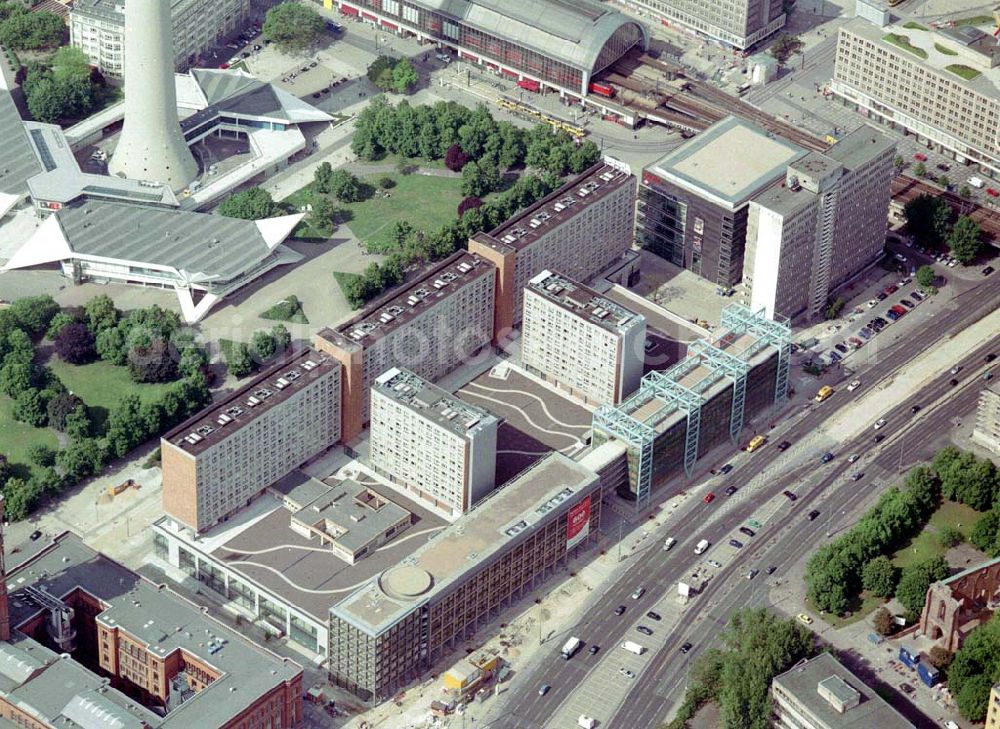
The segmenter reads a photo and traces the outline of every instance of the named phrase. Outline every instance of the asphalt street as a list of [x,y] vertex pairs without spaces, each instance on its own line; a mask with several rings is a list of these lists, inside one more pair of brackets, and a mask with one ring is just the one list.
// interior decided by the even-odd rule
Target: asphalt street
[[[622,641],[637,615],[643,614],[667,592],[674,589],[679,576],[690,572],[702,560],[692,554],[695,542],[704,537],[714,544],[726,539],[765,502],[795,485],[804,474],[817,470],[818,464],[811,463],[775,478],[762,492],[730,509],[722,519],[706,524],[706,506],[698,499],[679,511],[670,531],[680,542],[669,552],[648,548],[596,601],[584,618],[567,632],[589,643],[594,641],[609,649]],[[744,574],[763,547],[750,544],[713,579],[690,611],[704,613],[699,620],[687,620],[668,643],[678,646],[685,638],[696,646],[687,656],[669,647],[652,658],[619,709],[609,727],[655,726],[683,692],[685,666],[699,651],[708,647],[734,605],[746,603],[739,589],[706,612],[703,608],[734,579],[746,582],[745,589],[765,591],[765,582],[747,582]],[[852,503],[875,493],[872,484],[879,472],[894,473],[902,455],[903,464],[919,460],[949,419],[972,408],[980,387],[963,378],[958,392],[952,392],[945,407],[911,416],[911,404],[925,405],[951,388],[945,375],[884,416],[888,421],[886,440],[878,446],[873,466],[866,466],[865,489],[843,488],[829,494],[821,507],[826,512],[849,510]],[[504,704],[509,710],[506,715],[493,719],[483,726],[528,729],[542,726],[585,677],[601,656],[582,654],[567,662],[558,655],[563,636],[559,636],[535,666],[516,677]],[[760,562],[778,564],[800,556],[803,544],[816,543],[817,524],[827,524],[826,518],[810,524],[804,516],[832,484],[843,484],[846,458],[839,458],[827,466],[829,475],[808,493],[799,493],[799,499],[775,527],[767,527],[772,534],[794,521],[801,524],[772,549],[760,554]],[[1000,293],[1000,277],[993,277],[956,298],[957,307],[939,314],[934,329],[938,338],[957,333],[993,310]],[[900,370],[921,351],[940,344],[937,338],[928,336],[904,342],[881,351],[878,363],[861,371],[869,387]],[[772,444],[784,438],[794,443],[807,437],[835,413],[832,407],[813,407],[780,424],[771,435]],[[775,447],[766,447],[717,483],[741,485],[783,456]],[[855,443],[839,445],[839,452],[872,452],[871,434],[865,434]],[[977,369],[988,346],[963,358],[966,373]],[[648,589],[641,599],[633,601],[629,596],[639,583]],[[546,696],[539,696],[538,689],[542,682],[553,686]],[[613,613],[618,605],[627,605],[628,613],[620,618]],[[900,440],[904,426],[920,436]]]

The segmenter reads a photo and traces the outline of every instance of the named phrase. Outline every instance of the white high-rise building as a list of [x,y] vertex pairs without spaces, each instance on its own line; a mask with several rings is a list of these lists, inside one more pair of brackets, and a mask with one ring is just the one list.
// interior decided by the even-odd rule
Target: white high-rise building
[[625,5],[656,15],[668,23],[680,24],[741,50],[746,49],[784,27],[787,17],[782,0],[681,0],[625,0]]
[[392,367],[376,379],[371,388],[370,463],[376,470],[404,489],[407,495],[418,498],[442,511],[444,515],[454,518],[468,511],[494,488],[495,476],[498,418],[484,409],[468,404],[410,371]]
[[168,31],[170,20],[170,8],[160,0],[129,0],[126,12],[125,64],[127,80],[123,129],[109,165],[109,173],[132,179],[163,183],[175,191],[185,188],[197,175],[198,165],[188,147],[178,120],[174,76],[170,61],[172,57],[172,39]]
[[524,289],[524,297],[521,347],[522,363],[527,370],[554,384],[587,403],[598,404],[617,404],[638,388],[643,372],[646,318],[627,309],[620,304],[565,276],[546,270],[534,277]]
[[[173,69],[182,70],[192,66],[204,51],[242,28],[249,18],[251,0],[163,0],[162,4],[168,6],[173,38]],[[107,76],[117,78],[124,77],[125,0],[75,0],[69,18],[71,44],[85,52],[94,64]]]
[[896,143],[871,127],[864,126],[841,139],[825,153],[811,153],[789,165],[784,182],[756,196],[750,203],[743,280],[745,302],[755,311],[763,308],[768,317],[816,316],[821,313],[834,292],[883,255]]

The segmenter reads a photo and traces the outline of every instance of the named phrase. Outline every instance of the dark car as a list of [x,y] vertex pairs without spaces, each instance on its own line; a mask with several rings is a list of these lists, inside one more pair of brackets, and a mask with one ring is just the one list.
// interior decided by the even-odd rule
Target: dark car
[[658,621],[660,621],[662,618],[659,614],[653,611],[648,611],[650,612],[647,612],[646,616],[653,620]]
[[729,485],[725,490],[725,495],[728,496],[735,494],[738,489],[738,487],[733,485]]
[[42,535],[42,533],[40,530],[36,530],[31,533],[30,537],[29,537],[31,541],[35,541],[39,539]]
[[900,688],[903,692],[909,695],[910,694],[914,693],[915,690],[913,686],[907,683],[901,683]]
[[588,652],[590,655],[594,655],[598,653],[600,649],[599,645],[594,644],[589,647]]
[[785,440],[777,445],[777,450],[782,452],[788,449],[791,445],[790,441]]
[[987,354],[984,358],[984,361],[987,363],[994,361],[996,358],[996,354],[990,353],[991,354]]
[[689,642],[684,642],[680,648],[681,652],[686,654],[687,653],[691,650],[692,646],[693,645]]
[[911,407],[911,413],[915,414],[921,410],[921,406],[919,405],[914,405],[912,406]]
[[821,458],[821,463],[828,463],[834,459],[834,455],[830,452],[825,452]]
[[888,296],[885,292],[881,292],[876,295],[877,300],[880,301],[884,301],[887,297]]
[[988,276],[990,275],[994,272],[994,268],[992,266],[988,266],[983,269],[982,268],[981,274],[984,276]]
[[946,172],[950,170],[950,165],[947,164],[942,162],[943,163],[939,163],[935,166],[940,170]]
[[794,501],[793,502],[797,500],[797,496],[792,492],[788,490],[784,490],[786,491],[783,491],[783,495],[787,497],[790,501]]
[[949,384],[953,387],[957,386],[959,383],[958,379],[952,378],[949,382]]
[[834,351],[830,351],[828,355],[831,362],[838,362],[842,360],[841,355]]
[[862,479],[864,475],[864,473],[859,471],[852,474],[851,479],[851,480],[855,482],[858,481]]
[[621,616],[627,610],[626,606],[622,605],[620,605],[615,609],[614,614],[618,616]]
[[815,510],[810,511],[808,515],[808,519],[811,521],[815,520],[820,514],[820,510]]
[[320,98],[321,94],[318,92],[314,93],[312,95],[313,99]]
[[653,630],[648,627],[644,625],[640,625],[635,629],[639,632],[645,635],[649,636],[653,635]]
[[881,434],[877,434],[879,435],[874,436],[873,441],[875,444],[882,442],[884,440],[885,436]]
[[729,545],[735,548],[740,549],[743,547],[743,544],[739,541],[735,539],[730,539],[728,543],[729,543]]
[[727,462],[719,469],[720,473],[724,475],[727,474],[733,470],[733,466]]
[[778,568],[774,565],[767,566],[766,573],[769,575],[773,574],[776,570]]
[[908,299],[902,299],[899,303],[908,309],[912,309],[916,306]]
[[846,354],[848,351],[848,347],[846,346],[842,343],[839,343],[835,345],[835,349],[842,353]]
[[755,532],[746,526],[739,527],[740,532],[747,536],[751,538],[755,536]]

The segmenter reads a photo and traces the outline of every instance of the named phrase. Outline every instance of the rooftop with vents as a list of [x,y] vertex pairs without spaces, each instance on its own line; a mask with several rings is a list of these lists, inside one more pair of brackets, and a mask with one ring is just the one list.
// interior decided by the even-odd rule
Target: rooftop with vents
[[461,436],[470,435],[474,432],[497,424],[497,417],[488,411],[464,401],[411,372],[400,368],[391,368],[376,379],[373,389],[418,413],[422,417],[449,431]]
[[321,377],[341,367],[338,361],[308,348],[291,355],[263,372],[244,386],[164,435],[164,439],[193,455],[198,455],[262,415]]
[[528,288],[567,311],[607,330],[621,334],[645,322],[644,317],[628,309],[618,302],[599,294],[594,290],[563,275],[545,270],[529,281]]

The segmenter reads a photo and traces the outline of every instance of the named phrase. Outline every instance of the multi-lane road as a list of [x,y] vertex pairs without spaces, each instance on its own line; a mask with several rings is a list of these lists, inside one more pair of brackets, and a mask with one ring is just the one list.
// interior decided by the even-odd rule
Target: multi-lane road
[[[829,515],[846,511],[874,493],[871,485],[880,473],[894,473],[899,462],[912,463],[927,455],[938,435],[948,430],[951,418],[972,409],[982,383],[967,376],[956,389],[949,384],[950,375],[939,377],[890,412],[872,414],[873,420],[880,415],[889,421],[886,440],[875,447],[871,432],[838,446],[838,453],[869,452],[865,478],[857,485],[845,479],[846,461],[843,457],[826,467],[825,476],[772,524],[729,561],[688,609],[683,623],[671,633],[666,647],[649,661],[615,714],[608,727],[654,726],[681,697],[688,662],[708,645],[735,606],[762,599],[767,586],[763,579],[746,581],[746,569],[764,564],[787,565],[824,538]],[[723,542],[761,506],[787,489],[795,490],[805,470],[801,466],[776,477],[715,521],[708,521],[713,506],[691,501],[677,511],[669,529],[680,542],[669,552],[648,548],[594,603],[570,633],[610,648],[625,638],[635,616],[646,612],[702,559],[691,551],[698,539],[707,538],[714,544]],[[582,656],[566,662],[559,656],[557,641],[530,670],[522,671],[505,700],[506,715],[489,720],[488,726],[522,729],[541,727],[582,682],[601,656]],[[1000,277],[993,277],[957,297],[956,307],[938,314],[932,333],[914,335],[910,340],[880,351],[879,363],[863,371],[867,388],[905,369],[911,359],[992,312],[1000,294]],[[771,440],[787,439],[795,443],[816,432],[833,413],[835,399],[779,425]],[[744,462],[719,485],[743,484],[783,456],[770,446]],[[962,358],[966,373],[977,371],[994,340]],[[641,599],[633,601],[628,597],[639,583],[648,589]],[[821,508],[823,518],[810,523],[804,515],[813,508]],[[696,647],[686,656],[675,649],[686,640]],[[628,614],[620,618],[613,613],[618,605],[628,605]],[[544,697],[537,692],[542,682],[553,687]],[[925,408],[915,416],[909,410],[915,403]],[[741,580],[742,586],[727,591],[733,580]],[[944,396],[945,402],[932,408],[927,405]],[[813,462],[806,471],[818,468]]]

